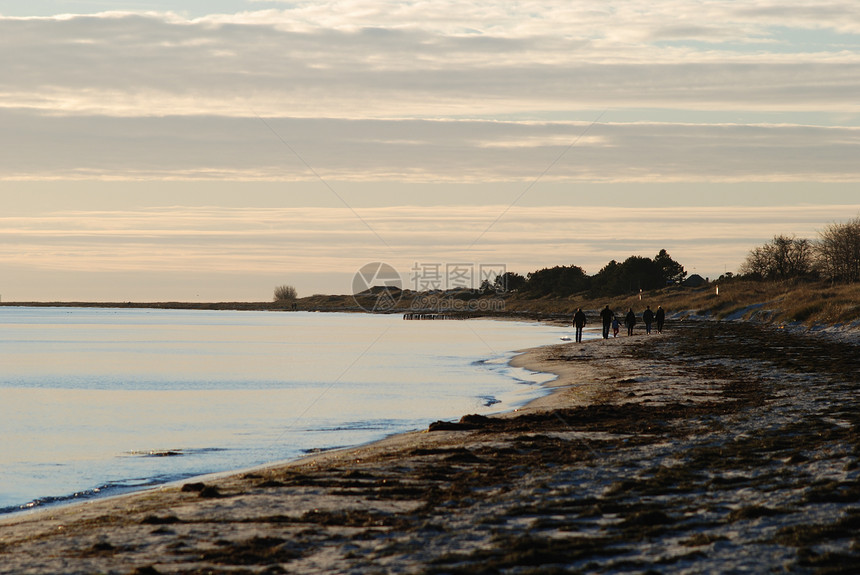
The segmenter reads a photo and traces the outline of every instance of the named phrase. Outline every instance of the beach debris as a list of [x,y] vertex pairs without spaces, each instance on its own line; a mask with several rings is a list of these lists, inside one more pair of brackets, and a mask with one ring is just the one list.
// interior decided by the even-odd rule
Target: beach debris
[[458,430],[462,430],[464,429],[459,423],[439,420],[429,424],[428,431],[432,432],[437,431]]
[[462,416],[459,422],[437,421],[430,424],[427,431],[462,430],[466,430],[479,429],[484,427],[490,422],[490,418],[477,414],[470,414]]
[[224,496],[217,487],[200,482],[193,483],[187,483],[182,486],[181,492],[197,492],[201,498],[219,498]]
[[275,565],[293,560],[302,556],[303,551],[283,538],[266,536],[264,537],[256,536],[246,540],[233,542],[226,541],[218,548],[204,551],[201,555],[201,559],[218,565]]
[[199,482],[195,482],[191,483],[187,483],[181,486],[181,492],[200,492],[206,487],[205,483]]
[[205,486],[199,493],[200,498],[219,498],[224,496],[217,487],[213,486]]
[[174,515],[161,516],[155,515],[149,515],[141,521],[142,524],[151,525],[163,525],[179,523],[182,521]]

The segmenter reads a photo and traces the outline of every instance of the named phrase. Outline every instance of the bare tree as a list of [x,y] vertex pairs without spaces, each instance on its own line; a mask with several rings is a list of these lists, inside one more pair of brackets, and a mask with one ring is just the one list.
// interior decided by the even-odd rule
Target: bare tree
[[772,257],[774,269],[774,276],[782,278],[809,276],[812,270],[812,248],[809,240],[781,235],[775,236],[771,244],[772,248]]
[[755,248],[750,251],[745,260],[738,270],[741,275],[748,276],[760,279],[767,277],[769,269],[769,257],[765,246],[761,246]]
[[297,297],[297,291],[293,286],[289,285],[282,285],[275,288],[274,293],[274,302],[287,302],[294,301]]
[[833,223],[819,233],[820,237],[816,245],[817,266],[822,276],[833,281],[851,283],[860,282],[860,215],[846,223]]
[[784,279],[809,276],[813,271],[813,252],[812,245],[809,240],[792,236],[778,235],[771,242],[751,250],[739,271],[743,274],[764,279]]

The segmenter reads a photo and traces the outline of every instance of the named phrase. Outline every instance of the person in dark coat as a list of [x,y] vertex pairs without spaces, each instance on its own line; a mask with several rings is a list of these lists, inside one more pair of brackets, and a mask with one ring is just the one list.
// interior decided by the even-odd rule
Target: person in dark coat
[[663,306],[658,306],[655,316],[657,333],[662,333],[665,320],[665,312],[662,307]]
[[634,327],[636,323],[636,317],[631,307],[627,315],[626,314],[625,322],[628,332],[628,336],[632,336],[633,334]]
[[600,313],[600,316],[602,320],[603,330],[603,338],[608,339],[609,335],[609,331],[614,315],[608,304]]
[[581,308],[578,308],[575,313],[573,317],[573,324],[576,329],[576,342],[581,342],[583,329],[587,321],[585,313],[583,312]]
[[646,306],[646,310],[643,313],[643,321],[645,325],[646,333],[650,335],[651,331],[652,324],[654,319],[654,314],[650,308],[650,306]]

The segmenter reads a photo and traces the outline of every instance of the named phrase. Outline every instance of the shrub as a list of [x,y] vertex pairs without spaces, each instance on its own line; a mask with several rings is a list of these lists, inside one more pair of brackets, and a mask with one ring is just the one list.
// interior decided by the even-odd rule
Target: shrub
[[274,302],[287,302],[295,300],[297,297],[297,293],[296,289],[292,286],[288,285],[282,285],[275,288],[274,293]]

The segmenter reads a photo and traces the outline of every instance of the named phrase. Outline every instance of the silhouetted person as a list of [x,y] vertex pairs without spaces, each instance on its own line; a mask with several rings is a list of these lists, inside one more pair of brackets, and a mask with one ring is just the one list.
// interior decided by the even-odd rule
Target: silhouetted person
[[650,310],[650,306],[646,306],[646,310],[643,313],[643,321],[645,325],[646,334],[651,334],[651,329],[652,323],[654,319],[654,313]]
[[609,335],[609,331],[614,315],[607,304],[606,307],[600,312],[600,316],[602,320],[603,328],[603,338],[608,339]]
[[587,321],[586,316],[580,307],[578,308],[573,317],[573,324],[576,329],[576,342],[581,342],[583,329]]
[[612,325],[613,337],[617,337],[619,332],[620,327],[620,323],[617,317],[613,316]]
[[631,307],[627,315],[626,314],[625,322],[628,332],[628,336],[632,336],[633,334],[634,327],[636,323],[636,317]]
[[661,306],[658,306],[655,317],[656,321],[656,325],[657,333],[662,333],[663,328],[665,320],[665,312]]

